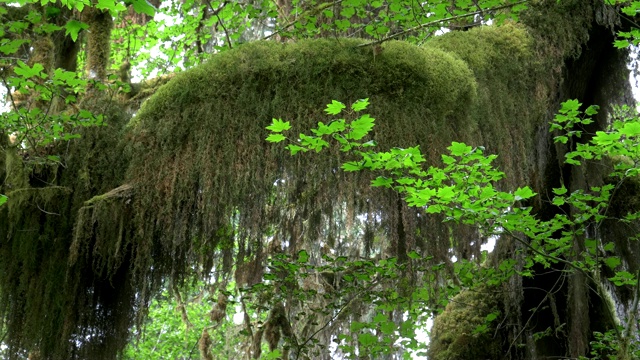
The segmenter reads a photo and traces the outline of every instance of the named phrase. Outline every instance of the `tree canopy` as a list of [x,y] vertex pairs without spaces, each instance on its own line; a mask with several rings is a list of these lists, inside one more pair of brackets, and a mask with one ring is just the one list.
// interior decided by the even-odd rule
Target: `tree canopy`
[[[413,1],[188,1],[174,2],[89,0],[25,1],[0,5],[0,73],[9,106],[0,118],[0,193],[5,204],[0,207],[0,335],[6,357],[104,359],[135,357],[127,346],[144,328],[150,305],[171,296],[187,329],[197,334],[200,358],[400,358],[426,350],[415,335],[430,317],[436,316],[428,354],[433,359],[588,357],[632,358],[637,349],[638,259],[636,116],[631,106],[626,46],[636,42],[635,4],[588,1],[448,1],[425,4]],[[243,315],[236,340],[219,334],[232,328],[228,314]],[[211,310],[203,323],[186,310],[191,301]],[[491,255],[480,249],[489,239],[498,241]],[[288,148],[272,142],[290,139]],[[229,345],[215,347],[212,337]]]

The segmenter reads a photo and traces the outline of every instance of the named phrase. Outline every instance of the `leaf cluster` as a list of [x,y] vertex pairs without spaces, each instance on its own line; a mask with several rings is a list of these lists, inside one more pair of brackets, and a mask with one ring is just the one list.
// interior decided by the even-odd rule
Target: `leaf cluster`
[[[574,210],[569,213],[560,212],[551,219],[543,220],[531,212],[532,208],[525,204],[536,195],[528,186],[511,191],[500,190],[499,182],[505,175],[491,165],[496,155],[484,155],[482,147],[474,148],[463,143],[454,142],[448,148],[450,154],[442,156],[443,166],[423,168],[425,160],[418,147],[378,152],[360,141],[373,130],[373,120],[360,122],[361,118],[350,123],[341,118],[327,125],[319,121],[317,128],[310,130],[314,135],[300,134],[299,139],[288,146],[292,155],[310,150],[321,151],[330,146],[330,142],[324,139],[334,140],[341,151],[352,154],[361,159],[343,163],[342,168],[346,171],[370,171],[384,174],[373,180],[372,185],[391,188],[404,196],[408,205],[424,209],[428,213],[443,213],[445,221],[478,226],[484,234],[510,236],[527,248],[524,267],[519,271],[522,276],[532,276],[536,263],[548,269],[562,264],[571,271],[579,272],[599,284],[601,273],[614,273],[607,280],[618,286],[640,287],[639,278],[621,268],[622,261],[617,255],[611,255],[615,248],[614,243],[601,244],[600,239],[589,235],[585,229],[608,220],[607,213],[616,184],[591,187],[587,190],[577,189],[570,193],[565,186],[553,190],[552,204],[561,208],[568,205]],[[628,178],[637,178],[640,159],[640,118],[623,107],[607,129],[589,135],[589,140],[577,144],[576,149],[566,154],[566,164],[580,165],[590,160],[615,159],[610,177],[617,179],[618,184]],[[580,112],[581,104],[574,99],[563,103],[549,130],[559,133],[554,140],[563,144],[586,135],[581,127],[592,122],[591,117],[597,113],[597,107],[592,106]],[[375,353],[383,352],[385,342],[364,331],[358,340],[361,350],[372,346]],[[274,119],[274,123],[267,129],[280,135],[268,141],[279,142],[288,139],[282,134],[291,127],[289,123]],[[480,280],[477,275],[457,267],[455,272],[460,279],[469,276],[470,283],[499,283],[504,280]],[[325,111],[331,115],[338,115],[347,107],[334,99]],[[636,209],[617,221],[631,222],[640,216]],[[627,343],[631,340],[618,331],[615,339]],[[575,241],[584,242],[583,250],[576,253]],[[487,314],[489,323],[497,318],[497,313]],[[599,296],[606,297],[605,290],[598,288]],[[356,136],[352,135],[356,126],[362,126]],[[617,348],[608,346],[608,351],[619,352]],[[479,326],[476,331],[486,331],[486,326]],[[360,109],[362,103],[356,103],[351,107]],[[625,353],[631,350],[627,347],[621,351]],[[356,321],[355,326],[366,327]],[[610,313],[615,314],[615,309],[609,308]],[[598,352],[601,347],[595,346],[594,351]]]

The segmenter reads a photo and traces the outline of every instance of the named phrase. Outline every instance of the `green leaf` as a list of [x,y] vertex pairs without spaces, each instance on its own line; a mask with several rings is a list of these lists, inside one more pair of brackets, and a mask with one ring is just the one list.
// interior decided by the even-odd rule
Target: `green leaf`
[[140,13],[146,14],[152,17],[154,16],[156,11],[155,7],[145,0],[133,0],[132,2],[135,12]]
[[353,140],[359,140],[369,133],[373,127],[375,119],[371,117],[367,114],[364,114],[358,119],[354,121],[350,124],[352,130],[348,135],[349,138]]
[[385,187],[389,188],[393,184],[393,180],[385,177],[380,176],[378,177],[372,181],[372,186],[377,187]]
[[592,140],[593,143],[599,145],[608,145],[618,141],[620,139],[621,135],[620,133],[607,133],[603,131],[597,131],[595,136]]
[[375,315],[373,319],[373,323],[381,323],[387,321],[388,321],[387,318],[384,313],[380,312]]
[[604,263],[611,269],[613,270],[614,269],[621,264],[621,262],[620,258],[615,256],[611,256],[604,259]]
[[288,130],[291,128],[290,122],[288,121],[286,122],[280,119],[273,118],[272,120],[272,124],[265,128],[273,132],[280,132]]
[[280,134],[270,134],[266,139],[268,142],[277,143],[282,141],[286,139],[286,138],[284,135]]
[[366,109],[369,104],[368,98],[364,98],[366,99],[360,99],[353,103],[351,107],[353,111],[358,112],[362,110]]
[[61,12],[61,9],[57,7],[53,6],[47,6],[45,9],[45,14],[47,18],[50,18],[58,16]]
[[571,99],[566,101],[561,104],[561,109],[558,111],[561,113],[565,113],[565,114],[572,111],[578,111],[578,110],[582,104],[576,99]]
[[355,15],[356,10],[355,9],[353,6],[348,6],[350,7],[345,7],[341,10],[340,15],[346,18],[349,18]]
[[437,191],[437,196],[441,201],[448,202],[452,200],[454,198],[455,194],[454,187],[452,186],[444,186],[446,187],[439,188]]
[[55,31],[62,30],[63,28],[54,24],[48,23],[47,23],[38,27],[38,30],[44,32],[44,33],[49,34]]
[[629,41],[627,40],[615,40],[613,45],[615,46],[613,47],[620,49],[629,47],[631,45]]
[[282,355],[280,351],[281,350],[275,349],[274,350],[267,353],[265,355],[263,358],[263,359],[270,360],[275,360],[281,358]]
[[640,134],[640,122],[634,121],[630,122],[626,122],[623,127],[620,131],[623,135],[630,136],[636,136]]
[[368,332],[364,332],[364,333],[359,334],[358,339],[359,342],[362,346],[367,347],[373,345],[377,342],[377,337]]
[[308,253],[306,250],[302,250],[298,252],[298,257],[297,262],[300,263],[307,263],[309,258],[309,254]]
[[559,188],[553,188],[552,190],[555,195],[563,195],[567,193],[567,191],[566,187],[563,186]]
[[339,30],[343,31],[348,29],[351,27],[351,23],[349,20],[337,19],[334,23],[338,28]]
[[452,145],[446,148],[451,152],[452,155],[457,156],[462,156],[466,155],[470,153],[472,149],[472,147],[465,144],[464,143],[452,142]]
[[[39,24],[42,19],[42,14],[36,11],[30,11],[24,19],[31,23],[32,24]],[[42,4],[45,5],[47,4]]]
[[480,324],[482,325],[479,325],[473,330],[473,334],[482,334],[486,332],[487,332],[488,328],[489,327],[485,324]]
[[609,278],[609,280],[613,282],[616,286],[631,285],[635,285],[637,280],[636,280],[634,275],[626,271],[617,271],[613,277]]
[[395,332],[396,328],[395,324],[391,321],[385,321],[380,324],[380,329],[383,334],[387,335],[392,334]]
[[45,77],[47,76],[41,72],[45,69],[43,65],[39,63],[34,64],[33,67],[30,67],[23,62],[18,60],[18,67],[14,68],[14,72],[19,75],[25,78],[29,78],[38,76],[39,77]]
[[30,24],[28,22],[24,21],[15,21],[11,23],[10,24],[9,31],[14,33],[21,34],[28,28],[29,28]]
[[332,103],[327,105],[325,110],[324,110],[327,114],[331,115],[335,115],[339,114],[342,110],[346,108],[346,106],[342,103],[338,101],[332,99]]
[[353,161],[351,162],[347,162],[343,164],[342,164],[341,168],[345,171],[351,172],[354,171],[359,171],[363,169],[363,167],[357,162]]
[[554,143],[558,143],[566,144],[568,141],[568,137],[566,136],[558,136],[554,137]]
[[613,251],[615,248],[615,244],[614,242],[610,242],[606,244],[605,243],[604,250],[607,251]]
[[491,322],[493,321],[498,317],[499,313],[495,312],[491,312],[493,313],[488,314],[485,319],[486,322]]
[[126,10],[126,7],[120,3],[116,0],[98,0],[98,3],[94,6],[98,9],[103,10],[114,11],[119,11]]
[[522,188],[518,188],[514,193],[515,199],[516,201],[530,198],[536,195],[529,187],[526,187]]
[[456,159],[452,157],[447,155],[442,154],[444,155],[441,155],[443,163],[446,165],[450,165],[454,163],[455,163]]
[[351,332],[357,332],[362,329],[366,327],[366,324],[357,321],[353,321],[350,326],[350,327]]
[[333,121],[328,125],[329,131],[335,135],[335,133],[344,131],[346,128],[345,121],[344,119],[341,119]]
[[18,39],[14,40],[2,39],[0,41],[0,52],[5,53],[3,54],[8,55],[15,54],[23,44],[29,42],[26,40]]
[[71,20],[66,23],[65,28],[65,35],[67,35],[71,37],[74,42],[77,41],[79,32],[83,30],[89,29],[89,25],[83,22],[82,22],[75,20]]
[[8,199],[7,196],[0,194],[0,206],[6,203]]
[[584,113],[589,116],[592,116],[597,114],[599,109],[599,106],[595,105],[591,105],[586,109]]
[[78,11],[82,12],[85,6],[85,4],[81,1],[76,1],[75,3],[75,7]]
[[301,151],[306,151],[306,148],[301,147],[296,145],[291,144],[287,146],[286,149],[290,150],[292,156],[293,155],[294,155]]

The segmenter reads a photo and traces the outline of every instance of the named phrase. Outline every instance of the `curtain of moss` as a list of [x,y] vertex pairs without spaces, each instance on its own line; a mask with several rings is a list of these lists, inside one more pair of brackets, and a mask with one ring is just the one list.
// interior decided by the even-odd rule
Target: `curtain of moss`
[[[7,336],[4,340],[13,350],[22,349],[38,351],[46,358],[102,358],[102,354],[116,351],[126,343],[132,308],[133,292],[127,281],[130,277],[127,270],[126,258],[116,265],[111,263],[108,271],[99,271],[108,267],[100,262],[101,256],[114,251],[114,246],[104,249],[88,243],[82,252],[83,258],[70,265],[70,249],[76,215],[83,203],[94,195],[104,193],[122,183],[126,160],[118,150],[120,130],[129,117],[119,110],[120,104],[94,100],[93,104],[85,103],[83,107],[105,114],[107,126],[82,130],[82,140],[75,140],[56,149],[63,155],[62,165],[42,166],[29,161],[29,151],[10,147],[2,158],[6,171],[6,178],[1,189],[11,199],[0,210],[0,315],[6,322]],[[129,251],[124,245],[120,252]],[[83,343],[78,339],[89,340]]]

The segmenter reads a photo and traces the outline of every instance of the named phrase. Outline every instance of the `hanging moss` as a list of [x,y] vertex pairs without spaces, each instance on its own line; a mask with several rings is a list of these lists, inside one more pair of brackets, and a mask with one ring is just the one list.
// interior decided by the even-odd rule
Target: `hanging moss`
[[[106,272],[94,271],[102,266],[98,257],[79,260],[71,267],[69,261],[74,222],[82,204],[93,196],[104,193],[122,183],[126,161],[116,148],[121,139],[120,130],[128,119],[127,115],[119,109],[121,105],[93,99],[93,103],[84,103],[82,107],[105,114],[107,127],[81,129],[82,139],[63,144],[55,151],[62,155],[62,166],[41,166],[29,161],[29,149],[5,148],[3,161],[3,180],[1,190],[9,196],[9,202],[0,208],[0,289],[0,315],[6,322],[7,337],[3,341],[13,349],[24,349],[42,354],[44,358],[102,358],[102,348],[120,349],[124,346],[131,321],[130,314],[134,292],[127,284],[128,274],[123,260],[107,277]],[[78,348],[80,343],[72,339],[91,339]]]

